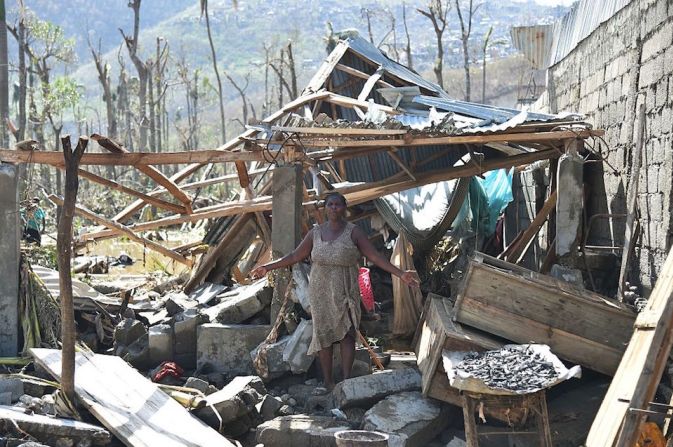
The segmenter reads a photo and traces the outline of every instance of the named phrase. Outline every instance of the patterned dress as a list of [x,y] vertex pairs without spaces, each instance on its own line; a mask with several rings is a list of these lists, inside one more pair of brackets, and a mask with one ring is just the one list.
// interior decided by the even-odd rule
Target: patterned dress
[[322,241],[320,227],[313,227],[313,246],[311,254],[312,264],[309,283],[309,294],[313,324],[313,337],[308,350],[309,355],[315,354],[322,349],[342,340],[351,329],[357,329],[360,321],[360,294],[358,282],[358,264],[361,257],[359,250],[352,240],[351,235],[355,224],[347,223],[341,234],[334,241]]

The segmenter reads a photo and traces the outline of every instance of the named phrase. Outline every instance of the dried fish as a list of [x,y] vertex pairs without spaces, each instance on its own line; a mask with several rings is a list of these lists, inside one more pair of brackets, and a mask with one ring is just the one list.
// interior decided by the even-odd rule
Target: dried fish
[[459,372],[483,381],[488,387],[520,392],[533,391],[545,387],[559,377],[558,373],[552,364],[528,346],[519,346],[517,347],[505,347],[500,350],[468,353],[456,368]]

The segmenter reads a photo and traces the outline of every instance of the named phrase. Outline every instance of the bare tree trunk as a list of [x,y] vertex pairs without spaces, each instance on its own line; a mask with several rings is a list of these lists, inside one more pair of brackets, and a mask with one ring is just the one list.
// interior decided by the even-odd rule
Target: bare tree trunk
[[17,41],[19,48],[18,60],[19,64],[19,112],[18,125],[16,137],[17,141],[25,140],[27,118],[26,109],[27,85],[27,72],[25,52],[26,48],[25,8],[22,0],[19,0],[19,8],[18,37]]
[[292,48],[292,43],[293,42],[289,41],[287,47],[288,61],[287,61],[290,72],[290,76],[291,94],[292,98],[289,98],[292,100],[296,99],[298,96],[297,80],[295,64]]
[[485,97],[486,99],[486,57],[489,43],[490,39],[493,29],[492,25],[488,31],[484,39],[482,59],[482,104],[486,103]]
[[107,136],[113,140],[117,140],[117,118],[114,107],[114,99],[112,94],[110,74],[110,67],[102,58],[102,53],[100,49],[100,39],[97,52],[89,41],[89,46],[98,74],[98,78],[102,88],[103,88],[103,97],[106,107],[107,129]]
[[147,78],[148,84],[149,120],[150,146],[150,152],[156,152],[157,150],[156,136],[155,119],[154,94],[154,85],[152,73],[153,71],[153,64],[150,60],[146,64],[149,74]]
[[79,183],[78,178],[79,163],[88,143],[88,139],[81,136],[73,153],[69,136],[64,136],[61,141],[65,160],[65,177],[66,184],[62,216],[58,224],[57,243],[57,259],[59,274],[59,280],[61,311],[62,341],[62,357],[61,386],[67,400],[72,403],[75,399],[75,388],[74,384],[75,370],[75,344],[76,332],[74,316],[71,270],[72,240],[72,227]]
[[461,37],[463,52],[465,79],[465,101],[470,101],[471,97],[471,87],[469,53],[469,41],[474,15],[481,4],[475,6],[472,0],[468,0],[468,8],[466,17],[463,16],[460,3],[460,0],[455,0],[455,4],[461,28]]
[[264,46],[265,56],[264,79],[264,101],[263,105],[262,118],[264,118],[268,115],[271,108],[270,100],[269,81],[270,54],[270,49],[265,42]]
[[226,141],[226,121],[224,109],[224,102],[222,84],[217,64],[216,53],[212,37],[208,9],[208,0],[201,0],[201,9],[202,15],[205,15],[206,21],[207,31],[211,52],[213,66],[217,81],[219,101],[219,107],[221,123],[221,142],[223,145]]
[[137,120],[139,125],[138,151],[144,151],[147,145],[148,122],[147,115],[147,99],[148,69],[146,65],[140,58],[137,53],[139,45],[139,40],[140,12],[141,0],[131,0],[128,5],[133,9],[134,15],[134,29],[132,37],[126,36],[121,28],[120,31],[124,40],[131,59],[138,73],[139,85],[139,107]]
[[285,80],[283,75],[284,59],[284,51],[281,47],[280,54],[280,59],[279,66],[277,70],[279,89],[279,108],[283,106],[284,103],[283,98],[283,83]]
[[443,76],[443,58],[444,54],[442,37],[447,25],[447,16],[450,6],[448,3],[444,4],[442,0],[431,0],[428,5],[428,10],[417,9],[417,11],[426,17],[431,20],[435,32],[437,48],[437,55],[433,69],[438,83],[441,88],[444,89]]
[[374,40],[373,35],[371,24],[371,19],[370,14],[371,16],[370,10],[367,8],[363,8],[362,11],[362,15],[364,15],[366,19],[367,23],[367,25],[368,35],[371,43],[374,44]]
[[406,44],[405,51],[407,59],[407,65],[409,69],[413,70],[412,52],[411,51],[410,35],[408,29],[406,15],[406,5],[407,4],[403,3],[403,22],[405,31],[406,39]]
[[8,56],[7,33],[6,21],[5,0],[0,0],[0,25],[0,146],[4,148],[9,148],[9,133],[8,129],[9,117],[9,87]]

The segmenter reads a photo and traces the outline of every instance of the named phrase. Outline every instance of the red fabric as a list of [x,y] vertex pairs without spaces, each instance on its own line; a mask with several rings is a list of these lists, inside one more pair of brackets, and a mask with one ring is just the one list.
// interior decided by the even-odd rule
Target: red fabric
[[168,361],[166,361],[161,364],[158,372],[153,375],[152,381],[157,382],[169,375],[179,378],[183,375],[184,371],[177,363]]
[[362,299],[365,309],[369,312],[374,312],[374,296],[369,272],[370,272],[368,268],[361,267],[359,271],[358,281]]

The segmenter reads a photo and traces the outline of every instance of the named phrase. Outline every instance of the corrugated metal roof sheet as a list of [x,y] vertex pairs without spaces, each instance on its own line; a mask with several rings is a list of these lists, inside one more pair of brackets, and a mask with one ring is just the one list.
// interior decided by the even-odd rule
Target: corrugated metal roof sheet
[[526,58],[532,65],[536,69],[546,69],[549,65],[551,51],[554,35],[554,25],[549,24],[544,25],[522,26],[512,28],[510,32],[511,37],[514,47],[521,51]]

